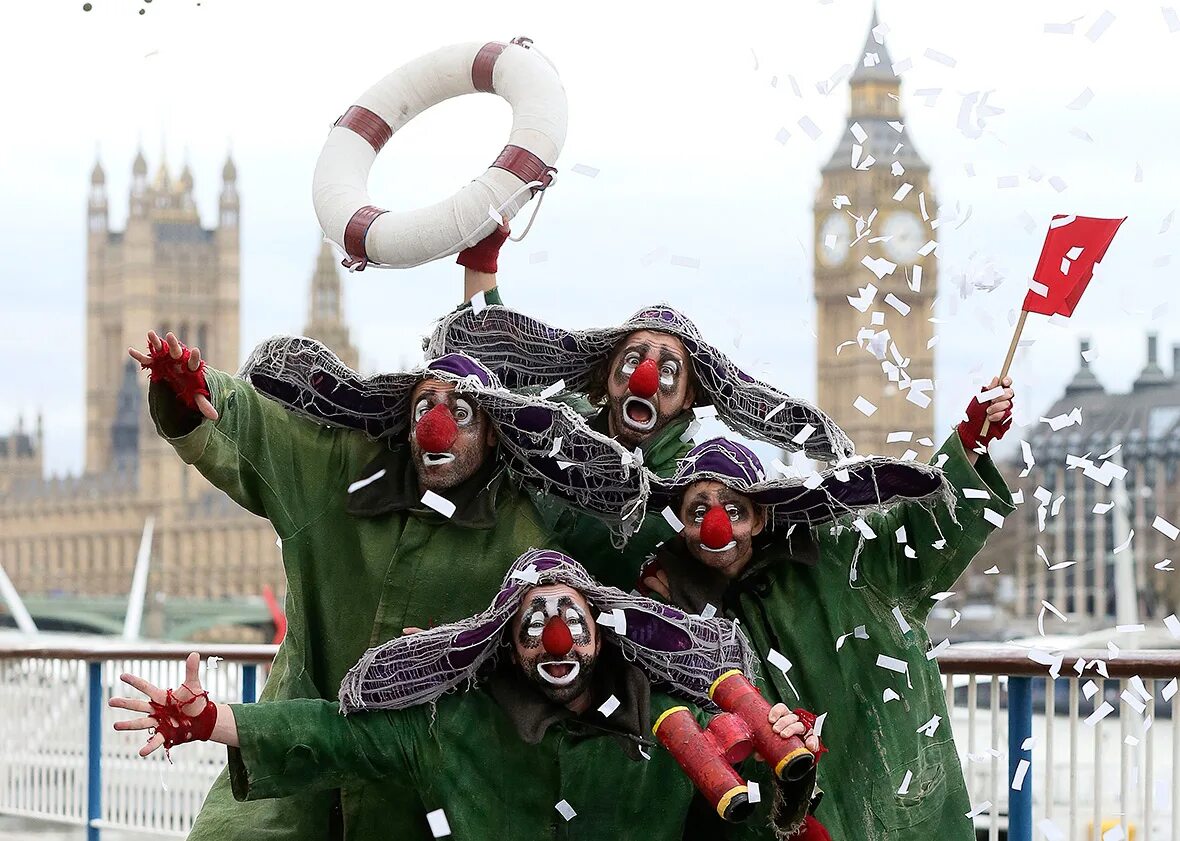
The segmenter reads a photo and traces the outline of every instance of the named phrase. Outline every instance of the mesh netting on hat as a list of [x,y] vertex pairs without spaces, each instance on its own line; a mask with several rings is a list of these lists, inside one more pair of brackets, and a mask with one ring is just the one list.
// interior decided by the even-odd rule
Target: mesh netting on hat
[[562,330],[503,306],[493,305],[476,312],[473,308],[460,309],[441,320],[426,343],[429,355],[460,351],[477,357],[510,388],[545,386],[564,380],[568,389],[584,390],[596,365],[609,357],[620,339],[638,330],[654,330],[674,335],[683,342],[693,362],[699,389],[698,404],[713,404],[719,417],[735,431],[828,462],[853,454],[852,442],[835,421],[815,406],[747,375],[719,350],[706,342],[693,322],[670,306],[658,305],[640,310],[619,327],[574,331]]
[[520,607],[524,594],[535,585],[561,583],[578,590],[596,611],[598,630],[657,685],[709,708],[708,688],[720,674],[736,667],[752,678],[757,674],[755,654],[745,636],[730,619],[704,618],[596,582],[579,563],[558,551],[530,549],[514,562],[490,607],[476,616],[393,640],[368,650],[346,675],[339,690],[342,714],[371,709],[399,709],[436,700],[447,691],[476,680],[480,667],[492,657],[504,639],[504,631]]
[[377,440],[405,434],[410,416],[409,396],[417,383],[427,377],[453,383],[457,391],[468,395],[487,413],[496,430],[504,462],[517,479],[545,493],[553,494],[604,521],[620,539],[631,535],[642,521],[650,481],[626,447],[593,430],[570,406],[506,390],[492,372],[471,357],[455,353],[442,356],[413,371],[362,376],[348,368],[324,345],[307,337],[280,336],[257,346],[238,374],[258,390],[294,412],[331,426],[358,430]]

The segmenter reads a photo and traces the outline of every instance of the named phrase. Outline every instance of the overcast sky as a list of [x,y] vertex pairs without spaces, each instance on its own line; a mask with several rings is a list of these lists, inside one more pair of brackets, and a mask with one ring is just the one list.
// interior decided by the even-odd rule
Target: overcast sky
[[[410,58],[449,43],[529,36],[557,66],[568,94],[570,122],[559,178],[527,240],[505,247],[500,271],[508,302],[562,325],[593,326],[617,322],[644,303],[664,299],[691,314],[707,335],[749,368],[808,398],[815,396],[811,214],[819,173],[845,129],[847,84],[823,95],[816,85],[859,59],[871,11],[868,0],[704,4],[456,2],[440,6],[382,2],[231,2],[227,0],[95,0],[89,13],[75,0],[50,0],[8,8],[0,42],[7,130],[0,137],[0,431],[21,413],[45,412],[49,471],[77,471],[82,463],[85,201],[96,150],[106,170],[114,225],[123,227],[131,162],[141,141],[153,174],[163,152],[175,173],[187,158],[206,225],[214,221],[222,160],[232,145],[242,202],[242,348],[278,332],[298,331],[306,319],[307,289],[320,238],[310,199],[311,170],[331,123],[372,82]],[[1020,419],[1035,420],[1077,367],[1077,336],[1090,334],[1099,353],[1093,367],[1109,388],[1126,389],[1144,362],[1144,331],[1158,329],[1166,343],[1179,340],[1173,211],[1179,179],[1180,81],[1171,62],[1180,47],[1180,20],[1155,4],[1101,2],[881,2],[891,58],[901,65],[904,118],[917,149],[933,167],[933,185],[947,217],[958,207],[965,224],[941,228],[936,420],[947,429],[978,382],[998,367],[1051,214],[1130,216],[1068,327],[1032,316],[1017,371]],[[511,113],[495,96],[451,100],[414,121],[384,149],[369,185],[376,204],[411,209],[443,198],[482,171],[505,142]],[[417,360],[419,336],[459,298],[460,274],[448,259],[416,270],[350,275],[345,286],[347,316],[368,371]],[[962,100],[973,92],[989,92],[987,103],[1001,109],[975,138],[961,131]],[[814,141],[798,124],[806,116],[823,131]],[[699,260],[699,269],[672,265],[672,255]],[[598,169],[596,178],[570,172],[574,163]],[[1016,175],[1017,186],[1000,188],[998,178]]]

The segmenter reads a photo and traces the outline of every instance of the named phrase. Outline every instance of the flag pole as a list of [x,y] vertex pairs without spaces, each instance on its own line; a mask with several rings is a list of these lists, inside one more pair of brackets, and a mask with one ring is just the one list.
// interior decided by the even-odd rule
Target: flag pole
[[[1004,379],[1008,375],[1028,313],[1028,311],[1022,309],[1020,316],[1015,326],[1014,332],[999,378],[1001,385]],[[990,420],[985,419],[980,434],[981,439],[987,433],[990,427]]]

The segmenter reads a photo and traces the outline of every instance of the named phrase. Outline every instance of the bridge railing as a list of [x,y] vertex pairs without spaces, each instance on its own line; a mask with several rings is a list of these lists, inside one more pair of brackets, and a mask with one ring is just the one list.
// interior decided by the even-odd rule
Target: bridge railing
[[[115,733],[112,722],[128,717],[127,712],[106,707],[113,695],[139,696],[118,679],[124,671],[139,675],[159,686],[174,687],[183,681],[183,660],[194,647],[189,644],[116,643],[48,644],[39,641],[26,645],[0,641],[0,814],[86,826],[88,839],[98,839],[103,828],[150,832],[156,836],[185,837],[209,788],[225,763],[225,747],[209,743],[186,745],[167,759],[160,750],[145,760],[136,753],[145,741],[145,733]],[[213,698],[253,702],[277,647],[268,645],[200,645],[205,664],[201,678]]]
[[[1032,660],[1025,648],[952,646],[939,654],[951,726],[962,759],[978,835],[991,839],[1066,841],[1180,841],[1180,729],[1177,716],[1180,651],[1154,652],[1062,652],[1058,679],[1047,677],[1048,665]],[[146,734],[113,732],[112,723],[127,713],[105,706],[112,695],[136,695],[117,678],[124,671],[142,675],[160,686],[177,686],[183,679],[183,659],[192,646],[180,644],[23,645],[0,641],[0,813],[82,825],[95,841],[103,828],[150,832],[159,837],[186,835],[207,791],[225,762],[224,747],[208,744],[185,745],[168,761],[159,752],[146,760],[136,754]],[[214,669],[205,668],[203,680],[215,699],[254,701],[274,646],[201,645],[202,656],[219,658]],[[1100,660],[1107,678],[1095,671]]]

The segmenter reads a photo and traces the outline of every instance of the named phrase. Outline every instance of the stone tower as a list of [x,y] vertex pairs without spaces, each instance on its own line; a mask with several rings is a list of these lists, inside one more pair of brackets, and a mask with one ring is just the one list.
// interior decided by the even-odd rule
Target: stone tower
[[329,245],[325,242],[321,247],[311,282],[308,321],[304,329],[304,334],[325,344],[348,366],[354,370],[358,370],[358,352],[350,342],[349,331],[343,318],[341,283],[336,267],[337,261]]
[[[130,456],[126,434],[130,427],[126,405],[119,411],[128,346],[143,347],[147,329],[176,332],[183,341],[199,346],[211,365],[233,371],[239,365],[239,211],[235,166],[226,158],[217,227],[203,228],[193,197],[193,178],[187,164],[174,182],[163,159],[153,180],[149,181],[147,164],[141,150],[133,161],[128,217],[123,231],[110,229],[105,173],[97,162],[92,172],[89,198],[86,295],[86,472],[99,474],[115,466],[117,445],[120,463],[125,467]],[[139,424],[140,442],[157,439],[150,421]],[[118,432],[112,426],[122,415]]]
[[[937,290],[937,263],[933,248],[938,210],[929,182],[929,168],[912,145],[900,105],[900,83],[878,29],[876,11],[850,83],[850,111],[842,139],[823,171],[814,206],[815,249],[814,290],[817,302],[817,368],[819,405],[836,419],[855,441],[858,452],[899,455],[911,447],[924,458],[931,452],[913,443],[885,443],[890,432],[911,432],[913,441],[933,435],[933,363],[931,309]],[[877,408],[868,416],[854,406],[859,396]]]

